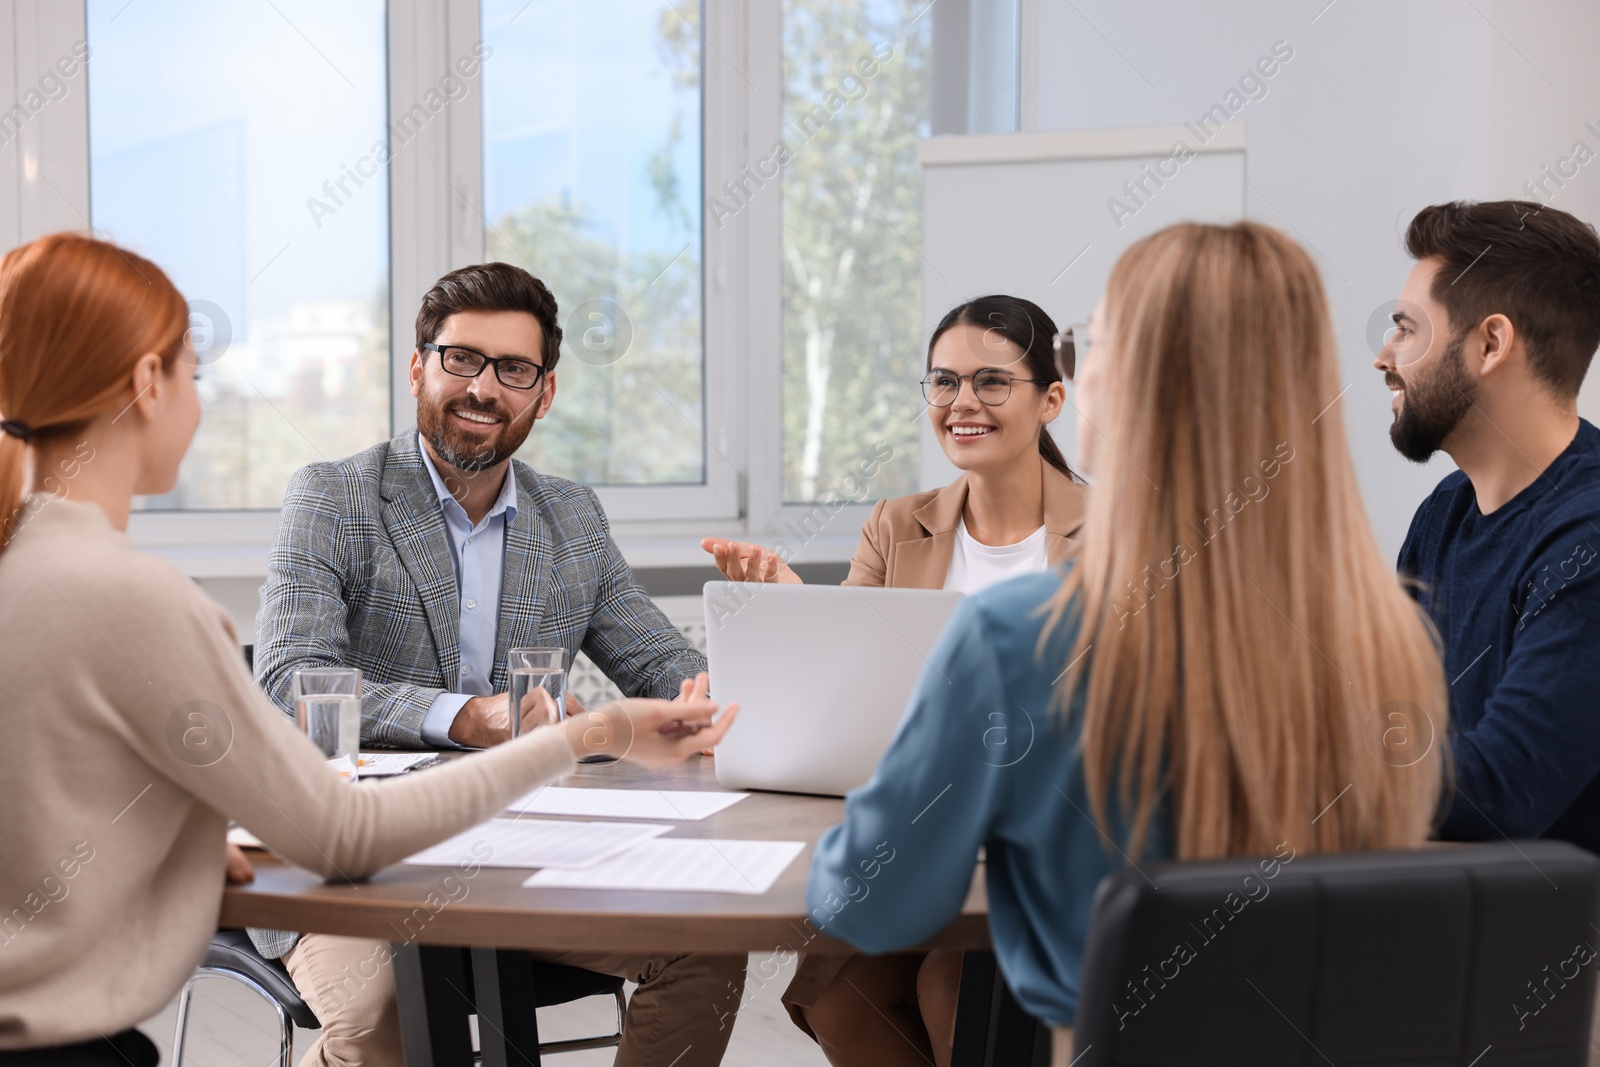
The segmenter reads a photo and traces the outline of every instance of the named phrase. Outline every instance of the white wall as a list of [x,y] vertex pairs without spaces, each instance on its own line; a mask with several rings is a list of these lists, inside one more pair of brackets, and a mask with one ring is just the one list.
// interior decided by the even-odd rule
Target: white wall
[[[1202,139],[1182,126],[1126,128],[1112,131],[1052,131],[928,139],[918,146],[923,169],[922,294],[924,336],[929,336],[952,307],[988,292],[1022,297],[1061,314],[1060,326],[1088,317],[1081,309],[1095,306],[1117,259],[1130,244],[1177,222],[1191,220],[1224,224],[1239,221],[1245,208],[1246,148],[1243,124],[1230,124]],[[929,418],[920,418],[920,490],[945,486],[961,473],[942,449]],[[1110,218],[1105,191],[1141,179],[1150,197],[1132,214]],[[1077,408],[1073,404],[1049,428],[1065,460],[1081,470],[1077,446]],[[1179,162],[1173,159],[1175,143],[1185,143],[1192,154]]]
[[260,600],[259,596],[262,580],[255,578],[204,578],[196,580],[201,589],[229,612],[240,644],[255,644],[255,623]]
[[[1266,84],[1266,96],[1247,102],[1234,119],[1247,127],[1247,215],[1288,230],[1315,251],[1330,296],[1349,389],[1340,403],[1375,529],[1386,554],[1396,554],[1416,504],[1452,466],[1446,456],[1420,468],[1401,459],[1388,443],[1389,399],[1366,338],[1371,313],[1392,303],[1411,265],[1401,242],[1405,223],[1422,205],[1457,198],[1527,197],[1519,186],[1583,139],[1600,151],[1600,137],[1583,129],[1585,119],[1600,127],[1600,73],[1591,54],[1600,37],[1600,4],[1578,0],[1309,0],[1219,0],[1203,4],[1157,0],[1032,0],[1026,23],[1037,32],[1024,42],[1024,115],[1040,130],[1162,125],[1192,121],[1216,103],[1280,39],[1295,50]],[[1600,160],[1595,160],[1558,193],[1552,204],[1600,224]],[[1583,400],[1588,418],[1600,416],[1600,388],[1592,388]],[[1080,320],[1090,309],[1051,308],[1063,320]]]
[[[1575,142],[1581,141],[1598,157],[1581,166],[1569,161],[1566,170],[1577,166],[1577,176],[1544,186],[1554,192],[1547,202],[1600,227],[1600,68],[1593,55],[1600,42],[1600,5],[1588,0],[1497,0],[1492,11],[1496,33],[1492,46],[1489,121],[1488,195],[1494,197],[1530,199],[1523,183],[1545,179],[1545,166],[1553,172],[1573,155]],[[1600,372],[1590,373],[1579,401],[1580,412],[1592,422],[1600,423]]]

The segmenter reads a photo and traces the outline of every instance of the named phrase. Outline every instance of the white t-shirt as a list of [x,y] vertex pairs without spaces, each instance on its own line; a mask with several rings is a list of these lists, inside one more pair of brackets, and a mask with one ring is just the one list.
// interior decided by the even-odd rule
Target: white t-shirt
[[1043,525],[1022,541],[1006,546],[988,546],[977,541],[969,534],[963,519],[959,524],[946,579],[943,588],[947,590],[956,590],[969,595],[1001,581],[1026,574],[1045,571],[1048,566],[1045,529]]

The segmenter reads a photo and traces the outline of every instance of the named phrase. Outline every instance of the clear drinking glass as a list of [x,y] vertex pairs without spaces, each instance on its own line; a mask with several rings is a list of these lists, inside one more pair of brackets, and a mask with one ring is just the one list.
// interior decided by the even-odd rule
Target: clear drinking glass
[[560,647],[531,647],[514,649],[508,651],[508,671],[510,678],[510,735],[514,738],[520,734],[521,720],[520,711],[532,690],[542,689],[548,693],[554,702],[558,721],[566,718],[565,700],[567,677],[565,649]]
[[353,780],[359,778],[359,752],[361,717],[361,672],[354,668],[309,668],[295,671],[292,679],[298,724],[341,776]]

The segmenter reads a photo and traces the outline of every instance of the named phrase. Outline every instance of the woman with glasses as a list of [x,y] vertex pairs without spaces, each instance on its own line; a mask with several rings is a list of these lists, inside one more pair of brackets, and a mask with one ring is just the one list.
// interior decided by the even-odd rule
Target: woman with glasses
[[[1320,418],[1342,389],[1339,360],[1324,293],[1312,259],[1288,237],[1258,224],[1173,226],[1137,242],[1118,261],[1090,327],[1096,343],[1076,371],[1080,461],[1095,479],[1080,547],[1063,569],[1017,579],[964,599],[939,640],[898,731],[870,782],[848,797],[843,822],[823,835],[814,850],[807,904],[821,931],[871,953],[893,952],[928,939],[958,915],[983,846],[991,933],[1006,982],[1027,1012],[1056,1028],[1055,1064],[1068,1065],[1093,894],[1105,873],[1150,858],[1204,859],[1417,847],[1428,835],[1440,794],[1445,750],[1400,763],[1371,728],[1378,710],[1397,707],[1446,736],[1449,692],[1427,621],[1380,553],[1364,509],[1341,418]],[[919,1062],[907,1046],[880,1063]],[[1115,1023],[1156,1026],[1119,1009]],[[1159,995],[1184,998],[1182,980]]]
[[[932,334],[922,386],[928,416],[944,453],[964,474],[940,489],[877,502],[864,525],[845,585],[954,589],[970,593],[998,580],[1051,567],[1067,557],[1071,536],[1083,520],[1086,490],[1068,466],[1048,430],[1067,400],[1053,349],[1071,344],[1072,331],[1058,337],[1053,321],[1033,302],[994,294],[965,303],[947,313]],[[728,580],[799,583],[801,579],[772,549],[708,536],[701,542]]]
[[[1064,345],[1070,362],[1076,332],[1060,336],[1044,310],[1022,298],[994,294],[960,305],[945,315],[931,336],[922,387],[927,413],[943,451],[963,475],[941,489],[877,502],[864,525],[845,585],[954,589],[969,594],[1009,578],[1045,571],[1066,559],[1085,510],[1086,489],[1071,471],[1048,430],[1067,400],[1055,351]],[[783,999],[797,1025],[814,1037],[834,1065],[891,1063],[912,1049],[907,1037],[942,1067],[949,1061],[961,964],[960,953],[938,951],[925,956],[804,956]],[[702,543],[729,580],[800,583],[801,579],[774,552],[758,545],[707,538]]]
[[[735,712],[731,707],[714,725],[703,674],[675,700],[626,700],[555,726],[534,727],[551,709],[528,707],[523,736],[445,767],[375,786],[344,781],[252,682],[227,614],[170,564],[137,550],[126,534],[133,495],[169,492],[201,418],[188,310],[181,294],[155,264],[106,242],[56,233],[0,257],[0,731],[0,811],[8,815],[0,857],[0,1065],[155,1067],[155,1045],[132,1027],[159,1011],[191,975],[214,932],[225,875],[248,880],[250,866],[224,846],[228,819],[235,819],[286,859],[330,879],[356,880],[491,817],[518,796],[567,772],[598,746],[651,765],[671,762],[721,739]],[[599,714],[607,730],[585,723]]]

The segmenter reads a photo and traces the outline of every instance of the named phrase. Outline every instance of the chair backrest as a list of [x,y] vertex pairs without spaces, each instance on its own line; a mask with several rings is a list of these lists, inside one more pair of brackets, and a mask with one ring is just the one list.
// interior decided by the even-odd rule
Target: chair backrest
[[1381,1064],[1579,1067],[1585,1063],[1600,960],[1600,858],[1560,841],[1528,841],[1395,852],[1296,857],[1286,844],[1270,859],[1153,865],[1120,871],[1101,881],[1084,961],[1075,1039],[1079,1065],[1158,1065]]

